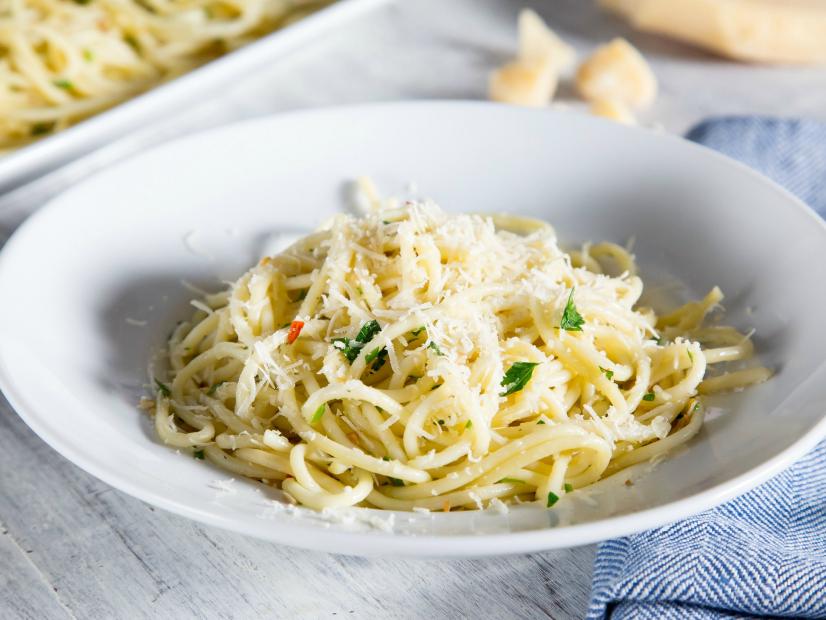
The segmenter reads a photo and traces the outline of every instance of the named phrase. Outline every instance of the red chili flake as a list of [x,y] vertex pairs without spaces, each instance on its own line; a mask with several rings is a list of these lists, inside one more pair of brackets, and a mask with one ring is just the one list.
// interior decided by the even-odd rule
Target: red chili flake
[[298,337],[301,331],[305,324],[303,321],[293,321],[290,326],[287,338],[287,343],[292,344]]

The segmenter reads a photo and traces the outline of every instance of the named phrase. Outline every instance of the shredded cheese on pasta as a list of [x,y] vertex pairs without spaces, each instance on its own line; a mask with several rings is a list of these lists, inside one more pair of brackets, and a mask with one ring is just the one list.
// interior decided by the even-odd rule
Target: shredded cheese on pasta
[[444,511],[531,500],[546,506],[630,465],[658,456],[689,440],[702,425],[703,408],[696,394],[739,387],[767,379],[770,373],[760,366],[706,379],[710,365],[746,360],[753,353],[750,340],[730,327],[703,327],[704,318],[723,299],[719,289],[662,317],[637,304],[643,289],[631,254],[617,245],[602,242],[567,254],[559,248],[554,230],[544,222],[507,216],[448,215],[428,201],[394,206],[370,199],[364,218],[342,215],[277,256],[265,258],[225,292],[206,297],[193,318],[177,327],[169,343],[170,382],[157,395],[154,426],[165,444],[201,450],[207,459],[231,472],[275,484],[300,504],[319,509],[347,506]]
[[327,2],[320,0],[3,0],[0,4],[0,151],[16,148],[44,135],[50,134],[164,81],[174,77],[297,19]]

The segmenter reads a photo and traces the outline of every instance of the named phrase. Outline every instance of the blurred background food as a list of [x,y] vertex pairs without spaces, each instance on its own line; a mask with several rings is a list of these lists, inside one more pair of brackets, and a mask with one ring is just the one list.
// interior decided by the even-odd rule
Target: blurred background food
[[637,29],[663,35],[695,45],[726,57],[747,61],[790,63],[826,63],[826,2],[822,0],[599,0],[602,6],[624,17]]
[[[375,86],[377,98],[479,98],[485,89],[490,100],[527,106],[570,105],[619,122],[667,125],[683,111],[679,93],[690,87],[694,106],[718,109],[727,101],[735,112],[757,112],[772,96],[757,84],[774,83],[779,94],[791,86],[799,94],[797,104],[808,108],[804,83],[817,83],[815,75],[793,74],[790,66],[766,63],[826,63],[826,0],[528,0],[514,23],[520,4],[505,0],[395,0],[386,15],[404,15],[396,34],[381,26],[354,37],[349,46],[325,57],[330,69],[322,82],[333,87],[327,105],[365,100],[359,75]],[[332,0],[0,0],[0,153],[13,150],[54,133],[294,21]],[[254,76],[238,74],[238,89],[256,77],[267,94],[285,85],[263,67]],[[245,99],[241,105],[257,114],[275,111],[267,102]],[[315,37],[311,47],[323,56],[326,37]],[[504,24],[512,24],[507,46],[499,35]],[[706,91],[687,86],[709,80],[715,85]],[[781,67],[773,74],[748,67]],[[454,39],[448,46],[439,43],[448,31]],[[750,61],[738,66],[722,57]],[[416,60],[430,53],[438,56],[421,63]],[[299,69],[289,79],[305,80]],[[750,106],[736,108],[746,99]],[[405,83],[403,94],[395,86]]]
[[[552,31],[537,13],[530,9],[523,9],[518,16],[518,54],[516,58],[492,72],[489,79],[489,98],[499,102],[534,107],[549,105],[561,80],[569,79],[577,56],[575,50]],[[657,82],[653,72],[640,52],[625,39],[617,38],[599,46],[579,65],[575,75],[575,86],[580,97],[591,104],[590,113],[626,124],[636,123],[632,109],[643,109],[652,105],[657,93]]]
[[0,0],[0,151],[12,149],[62,129],[75,122],[189,70],[285,25],[328,3],[324,0]]

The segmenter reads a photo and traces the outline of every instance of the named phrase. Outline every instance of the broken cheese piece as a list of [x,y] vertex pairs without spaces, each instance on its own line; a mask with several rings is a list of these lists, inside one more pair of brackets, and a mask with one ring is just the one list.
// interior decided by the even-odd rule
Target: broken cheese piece
[[622,124],[631,125],[637,124],[634,116],[627,106],[620,101],[608,99],[602,99],[593,102],[590,108],[590,112],[595,115],[616,121]]
[[821,0],[600,0],[601,5],[622,15],[634,26],[641,30],[661,34],[694,44],[725,56],[746,61],[802,63],[826,62],[826,3]]
[[548,60],[554,73],[563,74],[572,69],[576,61],[576,51],[552,31],[537,13],[530,9],[522,9],[519,14],[518,20],[519,44],[519,60],[533,62]]
[[653,102],[657,91],[657,83],[653,73],[642,55],[629,43],[623,39],[617,38],[607,44],[601,46],[579,67],[576,77],[576,85],[581,95],[588,101],[607,100],[614,100],[636,108],[646,107]]
[[518,61],[510,63],[492,72],[489,82],[489,97],[492,101],[534,107],[540,107],[548,104],[556,89],[557,83],[557,76],[548,60],[533,61]]

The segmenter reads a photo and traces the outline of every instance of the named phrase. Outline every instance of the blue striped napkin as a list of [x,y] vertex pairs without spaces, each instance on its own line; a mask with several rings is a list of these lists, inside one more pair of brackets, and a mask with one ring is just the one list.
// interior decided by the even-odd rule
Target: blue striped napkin
[[[588,619],[710,619],[776,616],[826,619],[826,442],[822,442],[816,449],[780,475],[739,498],[694,517],[656,529],[600,544],[596,557]],[[809,121],[746,117],[710,119],[690,130],[687,137],[750,165],[786,187],[826,218],[826,124]]]

